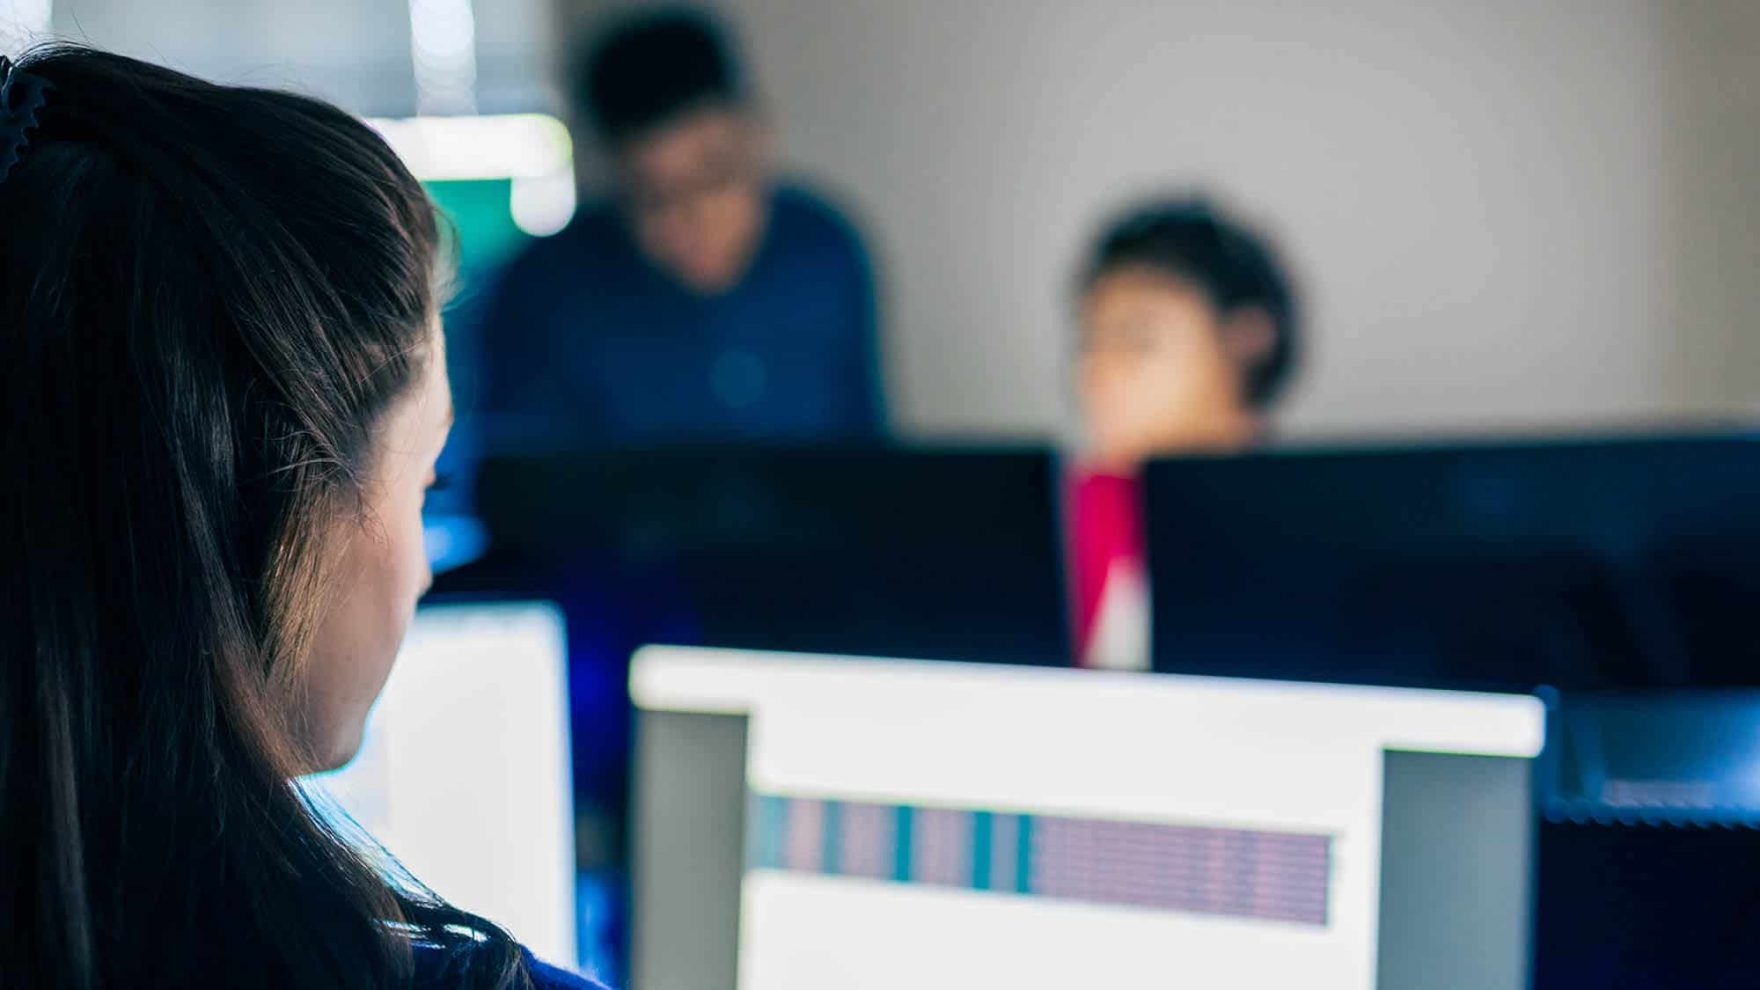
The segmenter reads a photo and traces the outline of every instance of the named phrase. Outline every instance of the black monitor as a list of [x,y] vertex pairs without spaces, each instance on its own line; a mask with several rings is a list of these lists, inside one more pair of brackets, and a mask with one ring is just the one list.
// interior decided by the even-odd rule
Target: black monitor
[[656,638],[722,647],[1037,664],[1065,663],[1069,652],[1056,520],[1053,461],[1049,450],[900,449],[887,447],[655,448],[651,450],[491,457],[482,466],[477,499],[496,557],[538,567],[593,571],[673,602],[669,627]]
[[1436,446],[1167,461],[1150,465],[1146,485],[1155,668],[1164,671],[1388,684],[1504,689],[1755,684],[1760,676],[1760,441],[1739,435]]

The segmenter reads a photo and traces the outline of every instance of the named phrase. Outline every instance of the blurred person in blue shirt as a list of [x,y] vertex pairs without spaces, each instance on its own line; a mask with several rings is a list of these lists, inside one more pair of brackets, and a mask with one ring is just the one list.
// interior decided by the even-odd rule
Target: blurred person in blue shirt
[[861,440],[883,433],[874,285],[866,253],[854,226],[825,199],[773,176],[769,129],[744,80],[726,30],[707,13],[672,9],[629,16],[591,44],[575,75],[579,111],[610,158],[615,193],[601,202],[588,202],[562,232],[531,244],[513,261],[493,291],[484,322],[481,406],[488,443],[499,450],[546,443],[623,446],[670,442]]

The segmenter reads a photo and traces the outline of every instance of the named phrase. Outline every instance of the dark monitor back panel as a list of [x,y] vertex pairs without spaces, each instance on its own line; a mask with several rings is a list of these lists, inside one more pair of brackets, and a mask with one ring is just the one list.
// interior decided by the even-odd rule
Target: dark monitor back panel
[[598,570],[608,580],[625,580],[677,601],[688,640],[716,646],[1019,663],[1063,663],[1068,651],[1051,455],[1045,450],[993,451],[784,447],[780,448],[687,448],[492,459],[483,464],[478,501],[496,553],[545,567]]
[[1740,437],[1689,437],[1263,455],[1238,459],[1169,461],[1150,466],[1146,488],[1156,669],[1194,673],[1490,689],[1760,684],[1760,442]]

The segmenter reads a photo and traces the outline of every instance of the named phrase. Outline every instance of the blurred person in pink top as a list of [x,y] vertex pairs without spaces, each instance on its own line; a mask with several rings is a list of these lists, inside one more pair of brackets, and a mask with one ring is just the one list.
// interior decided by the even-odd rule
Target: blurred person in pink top
[[1290,279],[1272,246],[1260,234],[1202,199],[1172,199],[1140,204],[1104,229],[1082,270],[1079,283],[1077,389],[1082,424],[1081,445],[1069,478],[1068,500],[1071,574],[1076,655],[1080,665],[1121,669],[1149,668],[1149,608],[1140,488],[1140,471],[1147,461],[1165,456],[1237,454],[1255,446],[1266,433],[1268,414],[1292,377],[1298,350],[1298,306]]

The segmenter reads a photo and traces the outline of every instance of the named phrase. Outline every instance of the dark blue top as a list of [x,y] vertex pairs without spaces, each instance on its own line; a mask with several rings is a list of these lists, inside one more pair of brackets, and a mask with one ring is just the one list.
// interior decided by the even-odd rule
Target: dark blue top
[[527,953],[528,968],[535,990],[605,990],[598,984],[535,959]]
[[833,207],[798,187],[776,189],[763,242],[739,285],[711,297],[691,291],[641,256],[615,206],[604,203],[586,206],[562,232],[530,244],[508,267],[490,300],[482,331],[483,364],[479,407],[491,448],[544,439],[622,446],[683,441],[713,442],[860,439],[878,436],[883,428],[876,340],[875,295],[868,259],[854,228]]
[[[447,990],[458,985],[462,977],[459,972],[460,961],[446,951],[425,944],[417,943],[413,955],[415,970],[413,985],[418,990]],[[521,946],[520,950],[534,990],[605,990],[599,984],[537,960]]]

